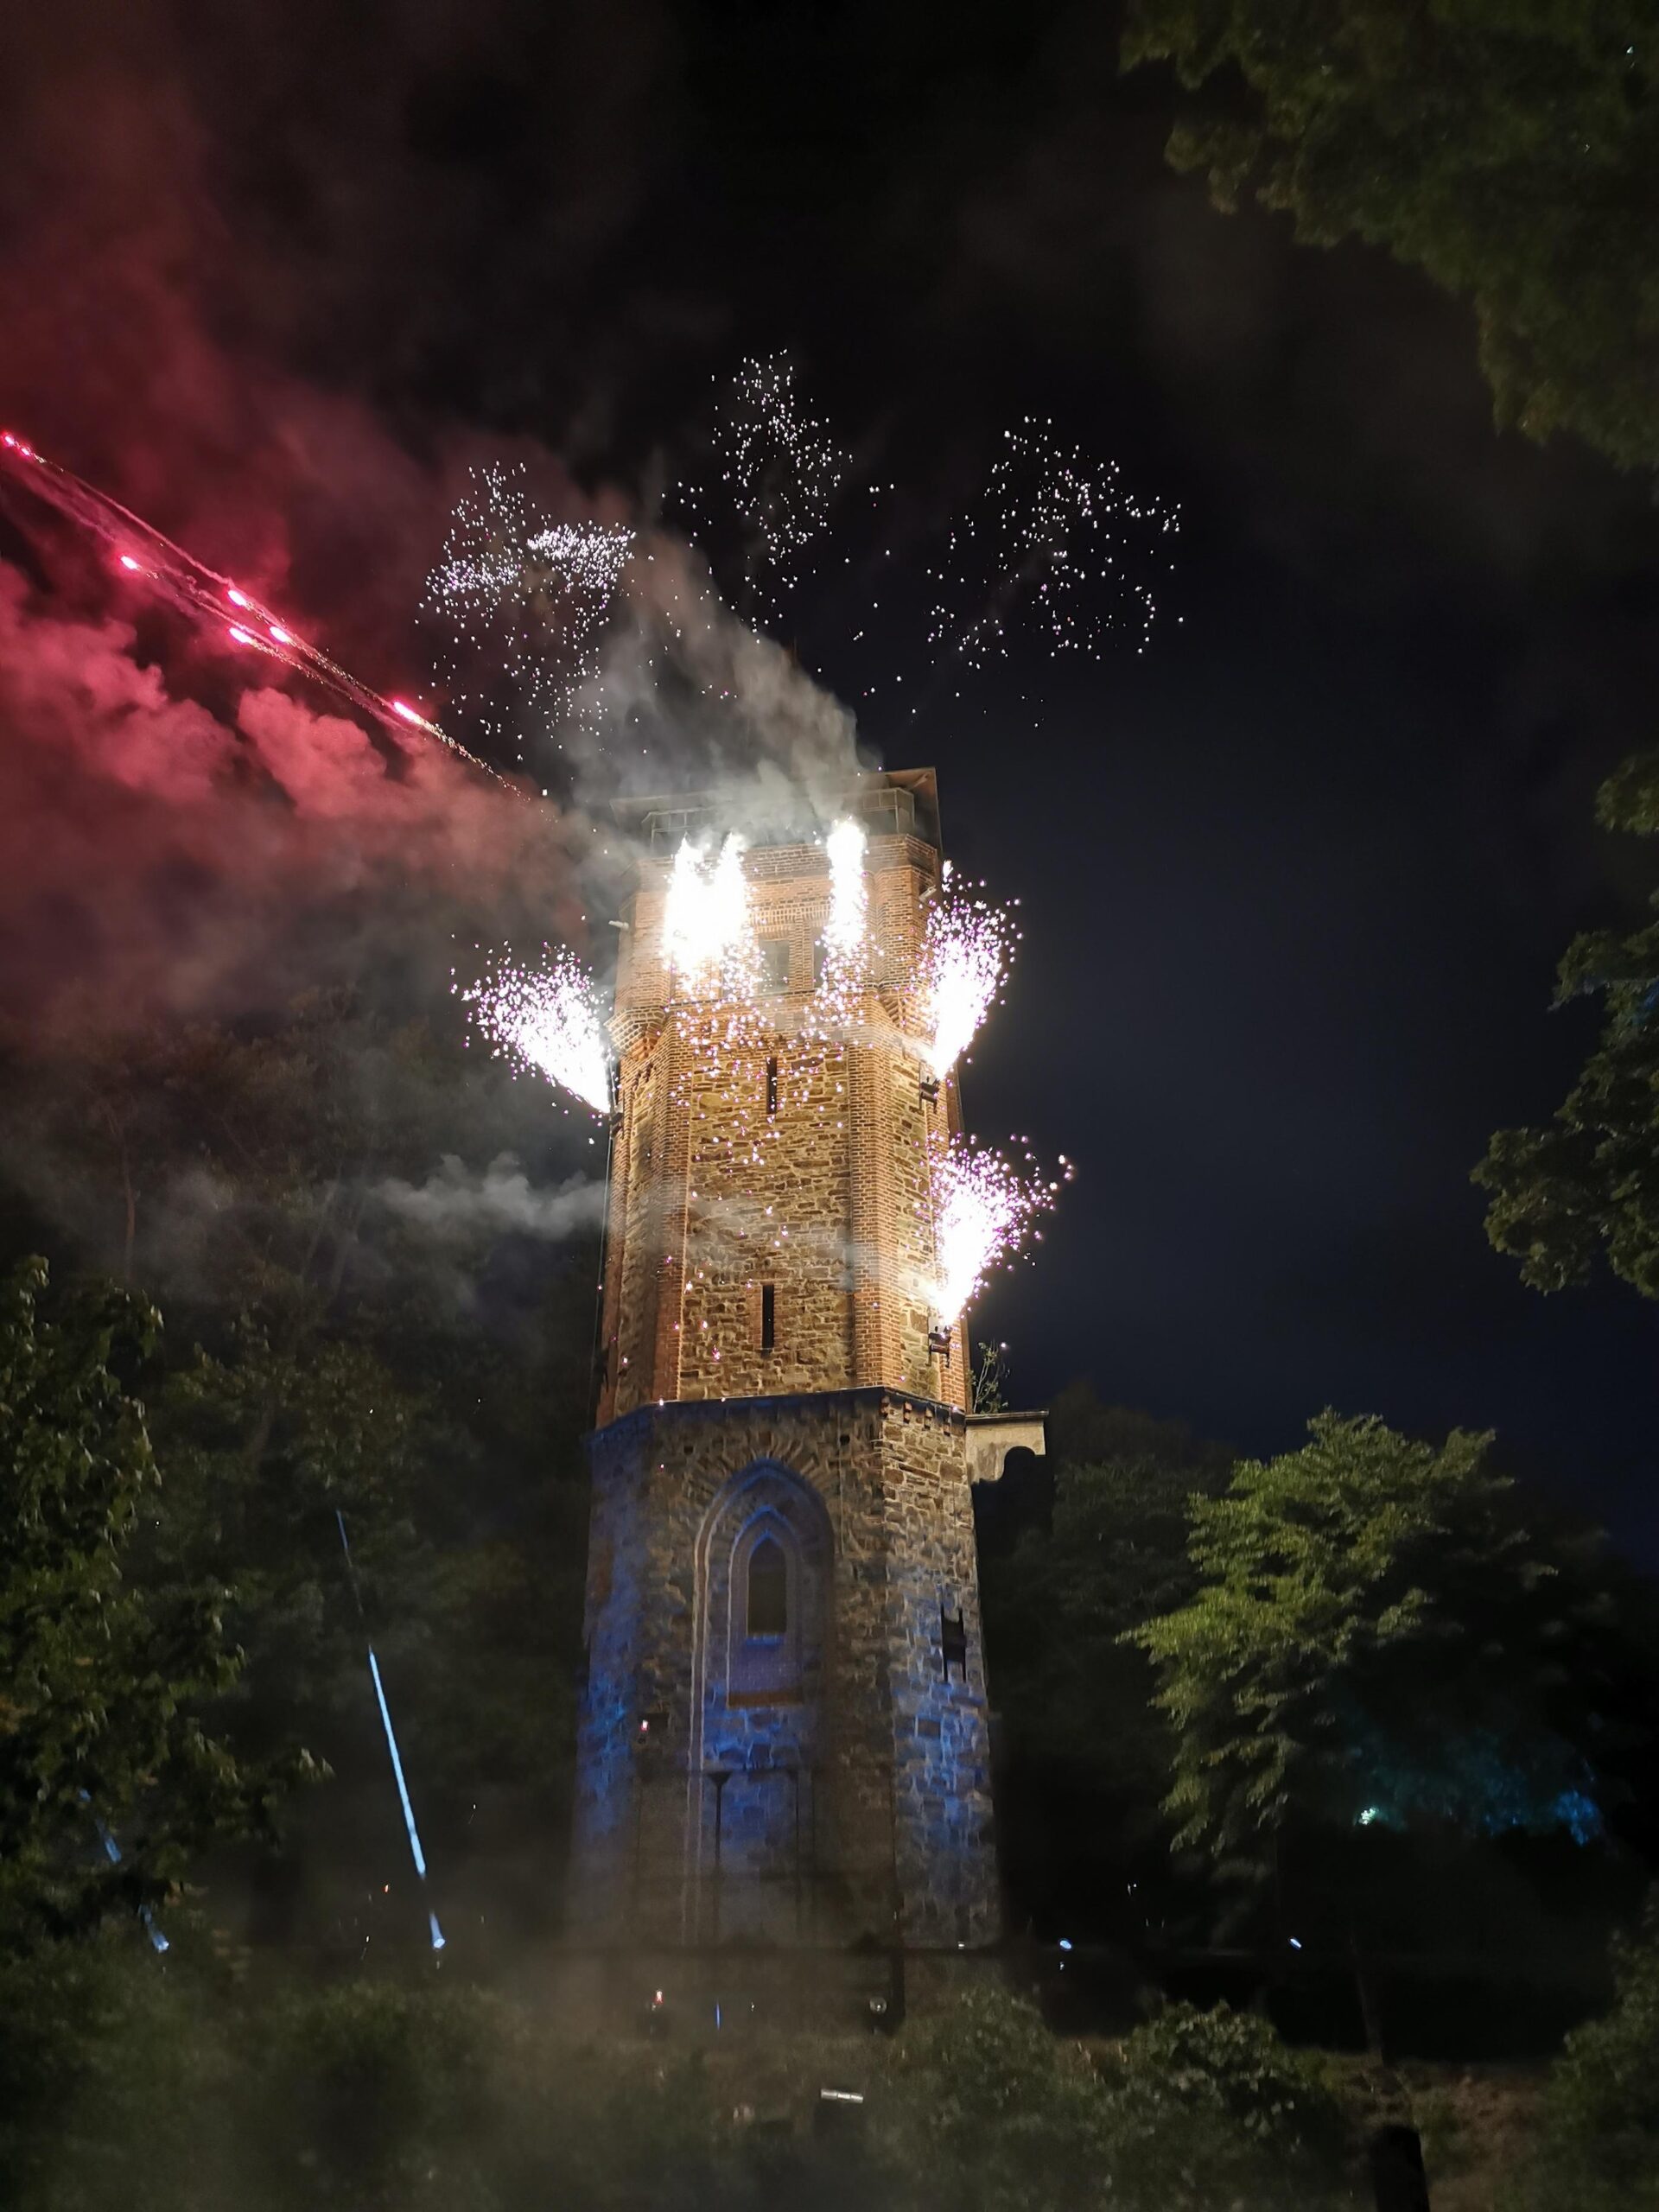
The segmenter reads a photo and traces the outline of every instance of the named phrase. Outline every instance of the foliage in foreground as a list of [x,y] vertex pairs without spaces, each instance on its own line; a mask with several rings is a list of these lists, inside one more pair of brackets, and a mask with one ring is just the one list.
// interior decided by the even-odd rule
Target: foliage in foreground
[[[173,1025],[109,1043],[16,1046],[0,1116],[0,1227],[52,1250],[56,1281],[116,1276],[167,1314],[167,1336],[144,1382],[155,1472],[120,1562],[125,1603],[210,1589],[237,1675],[213,1701],[213,1738],[249,1771],[303,1744],[332,1777],[292,1804],[279,1855],[220,1853],[190,1871],[211,1883],[219,1924],[353,1957],[386,1883],[408,1863],[363,1644],[373,1637],[428,1849],[457,1913],[487,1914],[493,1941],[545,1921],[553,1895],[546,1849],[566,1833],[582,1604],[587,1483],[576,1440],[586,1421],[593,1269],[582,1226],[598,1189],[570,1179],[595,1156],[537,1090],[460,1045],[454,1009],[414,1020],[395,990],[366,985],[303,998],[239,1026]],[[359,1613],[341,1547],[343,1517],[363,1605]]]
[[220,1621],[226,1593],[208,1581],[149,1591],[128,1573],[137,1528],[159,1486],[143,1408],[130,1382],[156,1353],[160,1317],[130,1295],[111,1289],[51,1304],[45,1262],[25,1262],[0,1287],[0,1955],[94,1929],[108,1916],[151,1911],[175,1891],[194,1856],[213,1839],[264,1827],[294,1763],[241,1761],[207,1720],[239,1669]]
[[1619,1943],[1615,1949],[1616,2000],[1610,2012],[1571,2033],[1552,2072],[1545,2100],[1541,2152],[1530,2204],[1545,2212],[1637,2212],[1659,2206],[1659,1906],[1650,1903],[1640,1933]]
[[1330,0],[1294,7],[1279,0],[1134,0],[1124,30],[1125,64],[1171,60],[1188,90],[1205,92],[1171,137],[1169,157],[1177,168],[1204,171],[1218,205],[1231,209],[1248,195],[1292,215],[1299,239],[1327,246],[1351,236],[1383,247],[1472,307],[1498,419],[1540,439],[1565,428],[1626,467],[1659,462],[1659,272],[1651,249],[1652,205],[1659,168],[1659,103],[1655,100],[1650,12],[1636,0],[1459,1],[1459,4],[1405,9],[1389,0]]
[[[1485,1229],[1493,1246],[1518,1261],[1523,1281],[1546,1294],[1587,1283],[1600,1262],[1645,1298],[1659,1297],[1659,1033],[1653,1018],[1659,1001],[1659,923],[1630,931],[1596,931],[1579,935],[1560,961],[1555,998],[1557,1009],[1592,996],[1603,1005],[1602,1031],[1565,1101],[1548,1126],[1496,1132],[1474,1178],[1490,1194]],[[1628,759],[1599,793],[1598,810],[1603,826],[1649,836],[1659,830],[1659,752],[1648,751]]]
[[[1130,2038],[1104,2068],[1049,2032],[1032,2009],[995,1988],[977,1988],[913,2030],[900,2046],[743,2039],[714,2053],[561,2033],[530,2012],[461,1987],[358,1980],[253,1997],[200,1965],[156,1961],[108,1938],[0,1972],[0,2198],[20,2212],[91,2212],[118,2189],[126,2212],[203,2212],[233,2201],[251,2212],[388,2212],[421,2201],[467,2212],[686,2212],[861,2205],[891,2212],[1179,2212],[1225,2203],[1255,2212],[1293,2200],[1308,2211],[1347,2201],[1338,2178],[1335,2111],[1313,2073],[1256,2020],[1179,2008]],[[855,2080],[868,2096],[868,2132],[815,2139],[802,2126],[823,2079]],[[788,2068],[790,2128],[781,2135],[753,2124],[756,2082],[779,2082]]]

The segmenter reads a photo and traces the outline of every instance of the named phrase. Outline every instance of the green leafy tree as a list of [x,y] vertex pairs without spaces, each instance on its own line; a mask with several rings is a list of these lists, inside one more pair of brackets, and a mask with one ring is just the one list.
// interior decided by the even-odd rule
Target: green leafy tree
[[335,1929],[359,1945],[365,1902],[405,1876],[406,1850],[340,1539],[344,1516],[429,1858],[448,1880],[493,1851],[490,1925],[557,1904],[545,1856],[524,1852],[524,1834],[563,1833],[580,1635],[586,1487],[577,1440],[586,1422],[594,1263],[585,1232],[559,1243],[534,1232],[539,1192],[594,1158],[539,1089],[462,1050],[455,1029],[340,991],[313,995],[246,1031],[196,1025],[19,1066],[5,1150],[14,1179],[82,1263],[124,1271],[168,1303],[178,1345],[153,1392],[150,1429],[168,1482],[168,1513],[140,1535],[132,1568],[156,1588],[211,1580],[227,1591],[226,1620],[246,1656],[224,1718],[236,1750],[259,1758],[298,1735],[327,1762],[335,1779],[296,1812],[283,1861],[238,1861],[233,1878],[257,1882],[257,1925],[272,1938]]
[[1659,2206],[1659,1910],[1650,1899],[1640,1929],[1616,1943],[1614,1952],[1615,2000],[1608,2013],[1572,2031],[1550,2074],[1546,2093],[1538,2159],[1522,2202],[1540,2212],[1602,2212]]
[[[1586,1282],[1599,1260],[1646,1298],[1659,1294],[1659,931],[1654,922],[1637,931],[1585,932],[1573,941],[1560,967],[1555,1001],[1558,1008],[1588,996],[1599,997],[1605,1012],[1599,1040],[1550,1126],[1499,1131],[1474,1177],[1491,1194],[1485,1227],[1494,1246],[1520,1261],[1522,1279],[1538,1291],[1551,1292]],[[1659,753],[1629,759],[1599,794],[1599,814],[1604,826],[1650,835],[1659,829]]]
[[1158,1702],[1176,1730],[1172,1809],[1182,1822],[1176,1840],[1244,1867],[1269,1855],[1274,1836],[1297,1813],[1344,1828],[1426,1819],[1490,1830],[1590,1817],[1574,1801],[1591,1777],[1582,1752],[1560,1727],[1578,1623],[1566,1617],[1577,1592],[1555,1557],[1516,1521],[1510,1482],[1486,1465],[1491,1436],[1454,1430],[1439,1449],[1401,1436],[1375,1417],[1345,1419],[1327,1411],[1310,1423],[1310,1442],[1295,1453],[1239,1465],[1225,1495],[1194,1505],[1190,1549],[1200,1585],[1191,1600],[1135,1632],[1159,1668]]
[[131,1394],[130,1378],[156,1351],[160,1317],[123,1292],[89,1293],[51,1313],[46,1263],[35,1260],[15,1269],[0,1292],[0,1947],[15,1955],[168,1901],[195,1855],[212,1839],[269,1827],[275,1802],[298,1764],[241,1762],[207,1722],[237,1675],[239,1656],[223,1634],[224,1591],[211,1585],[148,1591],[126,1573],[140,1515],[154,1513],[159,1485],[142,1403]]
[[1337,1938],[1357,1943],[1360,1920],[1376,1910],[1376,1851],[1390,1835],[1453,1840],[1561,1828],[1586,1841],[1601,1833],[1603,1783],[1592,1760],[1607,1728],[1600,1704],[1617,1670],[1615,1609],[1586,1550],[1522,1526],[1510,1484],[1487,1465],[1491,1437],[1455,1430],[1438,1449],[1397,1434],[1376,1418],[1344,1419],[1328,1412],[1311,1422],[1308,1444],[1273,1461],[1241,1463],[1225,1495],[1194,1504],[1190,1548],[1199,1585],[1188,1600],[1134,1633],[1159,1670],[1158,1703],[1173,1731],[1172,1813],[1178,1846],[1199,1849],[1226,1879],[1301,1888],[1298,1906],[1337,1915]]
[[1217,203],[1230,210],[1247,196],[1292,215],[1299,238],[1326,246],[1353,236],[1383,247],[1475,308],[1482,365],[1494,393],[1498,419],[1540,439],[1565,428],[1626,467],[1659,463],[1659,266],[1652,250],[1653,209],[1659,194],[1659,129],[1650,13],[1634,0],[1466,0],[1411,8],[1366,0],[1130,0],[1122,50],[1126,66],[1167,60],[1196,99],[1168,143],[1174,166],[1205,172]]

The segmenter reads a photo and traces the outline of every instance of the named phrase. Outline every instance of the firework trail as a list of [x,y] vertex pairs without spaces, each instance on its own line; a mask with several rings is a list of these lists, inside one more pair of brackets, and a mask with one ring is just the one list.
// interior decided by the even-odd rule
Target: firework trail
[[935,594],[927,638],[938,652],[977,668],[1007,656],[1012,638],[1025,634],[1047,653],[1098,657],[1107,632],[1128,623],[1138,632],[1136,652],[1145,652],[1157,611],[1147,569],[1171,567],[1179,511],[1128,493],[1116,462],[1096,462],[1056,442],[1050,424],[1027,416],[1020,429],[1004,432],[1004,446],[982,493],[951,522],[944,555],[927,571]]
[[936,1316],[947,1328],[975,1299],[995,1268],[1011,1265],[1028,1240],[1040,1241],[1039,1218],[1052,1207],[1063,1183],[1072,1179],[1073,1166],[1061,1155],[1058,1179],[1047,1178],[1027,1148],[1020,1166],[961,1136],[935,1143],[929,1161],[938,1274],[931,1287]]
[[[600,673],[599,643],[636,543],[629,524],[557,521],[533,508],[522,462],[512,467],[491,464],[471,471],[472,488],[454,507],[442,556],[426,580],[419,617],[442,634],[434,672],[457,709],[497,741],[525,709],[556,724],[576,718],[580,693]],[[513,696],[513,710],[502,706],[503,680]],[[518,758],[523,760],[523,730],[513,728]]]
[[825,425],[805,413],[796,390],[794,365],[787,354],[744,359],[722,397],[713,435],[712,467],[707,482],[679,486],[680,501],[695,530],[708,531],[729,515],[744,537],[743,609],[776,620],[795,582],[787,572],[797,556],[828,527],[830,507],[850,462]]
[[601,1116],[610,1111],[611,1049],[590,977],[569,950],[547,948],[541,963],[530,967],[499,957],[480,981],[457,992],[499,1056],[545,1077]]
[[393,731],[418,730],[493,778],[496,772],[404,699],[386,697],[366,686],[232,580],[218,574],[119,503],[59,465],[47,460],[15,433],[0,431],[0,465],[36,497],[108,546],[123,574],[146,585],[155,594],[218,633],[239,652],[259,655],[323,686]]

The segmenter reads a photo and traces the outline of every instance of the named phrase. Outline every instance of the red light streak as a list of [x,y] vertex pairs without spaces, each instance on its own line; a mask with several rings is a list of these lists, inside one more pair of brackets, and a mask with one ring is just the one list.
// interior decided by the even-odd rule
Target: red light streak
[[[320,683],[360,711],[388,724],[394,720],[419,730],[498,782],[506,780],[412,706],[376,692],[321,651],[273,620],[258,602],[130,509],[62,467],[37,454],[15,432],[0,429],[0,461],[29,461],[31,493],[101,543],[127,573],[142,575],[158,594],[185,614],[221,624],[232,644],[261,651],[294,673]],[[251,618],[250,625],[223,618],[226,603]],[[149,557],[135,556],[127,548],[143,543]]]

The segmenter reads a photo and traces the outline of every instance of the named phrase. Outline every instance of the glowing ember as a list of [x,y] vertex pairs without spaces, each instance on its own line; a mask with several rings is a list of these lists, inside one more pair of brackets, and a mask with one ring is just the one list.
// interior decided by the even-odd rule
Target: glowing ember
[[931,907],[926,921],[918,982],[925,1040],[922,1050],[935,1076],[943,1078],[969,1045],[1002,989],[1018,934],[1007,914],[970,891],[948,887]]
[[960,1137],[935,1146],[930,1162],[938,1274],[933,1290],[936,1315],[948,1325],[974,1300],[994,1267],[1009,1265],[1028,1237],[1041,1238],[1037,1221],[1052,1208],[1063,1182],[1071,1180],[1073,1166],[1061,1156],[1059,1179],[1046,1179],[1033,1156],[1027,1153],[1023,1167]]
[[539,966],[520,966],[501,960],[482,981],[460,991],[475,1021],[499,1055],[547,1077],[600,1115],[609,1110],[611,1051],[589,977],[571,953],[562,948],[550,950]]
[[232,585],[226,588],[226,595],[232,603],[240,608],[248,609],[252,604],[249,598],[236,587]]
[[727,835],[717,856],[711,859],[705,850],[683,842],[676,852],[667,889],[664,918],[664,946],[675,979],[690,997],[741,999],[754,996],[760,984],[759,960],[742,861],[745,841],[738,832]]
[[271,623],[267,626],[270,636],[277,645],[289,645],[295,641],[291,634],[278,625]]
[[245,628],[233,625],[229,627],[228,633],[232,639],[239,645],[251,645],[257,642],[251,634]]
[[124,553],[120,557],[121,565],[130,571],[137,571],[141,564],[132,556]]
[[425,727],[423,718],[411,707],[401,700],[394,699],[391,702],[392,711],[405,721],[417,726]]

